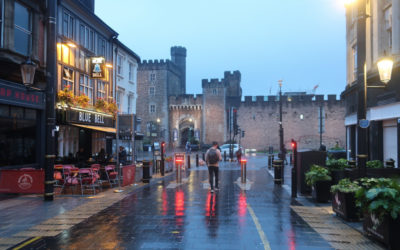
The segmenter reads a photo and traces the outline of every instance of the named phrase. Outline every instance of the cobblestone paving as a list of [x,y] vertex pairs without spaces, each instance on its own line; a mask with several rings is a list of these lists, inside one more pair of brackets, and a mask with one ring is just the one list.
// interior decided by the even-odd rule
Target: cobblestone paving
[[380,245],[376,244],[361,234],[361,233],[347,225],[333,215],[332,209],[327,207],[316,207],[294,206],[290,207],[301,217],[317,232],[326,240],[330,243],[333,248],[338,249],[344,249],[348,250],[352,249],[357,250],[369,250],[384,249]]

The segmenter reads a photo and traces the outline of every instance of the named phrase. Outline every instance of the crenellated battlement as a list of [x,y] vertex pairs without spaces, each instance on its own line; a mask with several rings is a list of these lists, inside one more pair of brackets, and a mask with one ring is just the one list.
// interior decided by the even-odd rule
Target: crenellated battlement
[[226,83],[223,78],[222,80],[215,78],[213,79],[203,79],[202,82],[202,88],[209,88],[222,87],[226,87]]
[[155,66],[159,66],[167,64],[171,62],[169,59],[164,60],[164,59],[159,60],[155,59],[157,60],[142,60],[141,65],[145,66],[149,66],[153,65]]
[[224,79],[226,80],[231,79],[235,79],[239,80],[241,79],[241,75],[240,71],[236,70],[237,71],[225,71],[224,74]]
[[[288,104],[318,104],[322,102],[330,104],[338,104],[342,103],[342,99],[337,99],[337,95],[327,95],[327,99],[324,98],[324,95],[298,95],[290,96],[282,95],[282,101],[285,105]],[[279,104],[279,96],[275,95],[271,95],[267,96],[245,96],[244,101],[240,101],[242,105],[262,105],[266,106]]]
[[203,101],[203,95],[199,94],[198,95],[188,94],[183,94],[185,95],[171,96],[169,98],[169,104],[172,105],[202,105]]

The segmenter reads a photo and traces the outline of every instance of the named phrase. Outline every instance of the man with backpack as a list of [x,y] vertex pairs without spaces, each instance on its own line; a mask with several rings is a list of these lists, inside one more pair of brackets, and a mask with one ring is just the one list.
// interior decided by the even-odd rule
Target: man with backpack
[[214,187],[213,182],[214,176],[215,174],[215,190],[218,190],[218,181],[219,165],[219,161],[222,161],[222,158],[220,150],[218,150],[218,143],[214,141],[211,148],[207,150],[205,157],[206,162],[208,166],[209,174],[209,180],[212,194],[214,191]]

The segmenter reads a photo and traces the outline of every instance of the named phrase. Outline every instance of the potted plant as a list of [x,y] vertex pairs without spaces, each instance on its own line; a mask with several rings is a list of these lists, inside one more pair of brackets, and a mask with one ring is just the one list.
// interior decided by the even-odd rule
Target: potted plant
[[360,183],[361,187],[356,193],[357,205],[361,208],[364,213],[364,217],[365,217],[363,225],[364,232],[374,238],[386,244],[391,249],[400,249],[400,186],[398,182],[394,180],[386,178],[363,178]]
[[310,169],[305,175],[307,185],[311,186],[312,188],[312,195],[314,199],[318,202],[326,202],[329,200],[330,196],[330,191],[331,181],[332,179],[327,168],[317,165],[312,165]]
[[337,184],[340,180],[345,178],[346,176],[346,174],[345,169],[349,167],[347,163],[347,160],[343,158],[338,159],[334,159],[332,158],[327,160],[326,165],[329,169],[331,173],[332,181],[333,184]]
[[116,116],[117,112],[118,112],[118,107],[116,103],[114,102],[109,102],[107,105],[107,111],[115,116]]
[[332,198],[332,207],[334,212],[339,216],[349,221],[354,221],[359,220],[360,216],[359,209],[356,205],[355,198],[355,194],[360,187],[357,181],[351,181],[347,178],[339,180],[338,184],[331,186]]

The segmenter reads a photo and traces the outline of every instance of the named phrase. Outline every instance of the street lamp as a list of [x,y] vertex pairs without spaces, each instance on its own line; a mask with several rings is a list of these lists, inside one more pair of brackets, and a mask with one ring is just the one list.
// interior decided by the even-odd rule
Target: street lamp
[[278,82],[279,84],[279,138],[280,138],[279,142],[280,150],[279,157],[284,163],[285,158],[284,139],[284,134],[282,120],[282,84],[283,80],[279,80]]
[[28,58],[27,61],[23,62],[20,66],[21,73],[22,79],[23,84],[28,88],[33,85],[36,68],[37,67],[35,63],[30,60],[32,59]]
[[[357,8],[358,12],[357,21],[357,32],[356,36],[357,42],[357,63],[357,74],[356,82],[358,86],[357,125],[357,156],[358,160],[359,176],[366,176],[366,163],[368,156],[367,154],[368,150],[368,139],[367,128],[370,123],[366,120],[367,100],[367,91],[368,87],[385,87],[385,85],[375,86],[368,86],[367,81],[366,51],[366,21],[368,17],[366,10],[367,8],[366,0],[357,0]],[[393,60],[389,58],[384,58],[378,61],[377,65],[381,81],[386,84],[390,81],[393,64]],[[346,7],[356,3],[356,0],[345,0]]]

